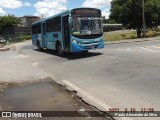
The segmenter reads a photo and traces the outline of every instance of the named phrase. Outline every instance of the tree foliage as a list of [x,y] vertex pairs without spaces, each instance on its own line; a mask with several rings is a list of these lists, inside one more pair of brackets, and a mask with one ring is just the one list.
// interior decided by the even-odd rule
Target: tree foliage
[[112,24],[116,24],[115,20],[108,19],[104,19],[103,22],[104,23]]
[[3,16],[0,16],[0,28],[2,29],[8,27],[14,27],[19,26],[17,25],[21,23],[21,19],[17,17],[16,17],[13,15],[7,15]]
[[[115,20],[115,22],[121,23],[126,27],[132,29],[132,28],[137,30],[137,35],[139,38],[142,30],[142,0],[112,0],[111,4],[111,8],[110,13],[111,11],[110,18],[111,19]],[[149,28],[155,27],[159,25],[160,23],[160,0],[145,0],[145,11],[146,27]]]

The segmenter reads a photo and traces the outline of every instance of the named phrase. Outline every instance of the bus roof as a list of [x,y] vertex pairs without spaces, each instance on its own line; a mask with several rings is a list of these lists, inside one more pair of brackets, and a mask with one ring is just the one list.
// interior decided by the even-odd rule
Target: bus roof
[[32,25],[40,23],[54,17],[60,16],[66,14],[70,14],[71,12],[71,10],[77,9],[81,9],[85,8],[94,9],[101,10],[96,8],[83,7],[81,8],[74,8],[70,10],[66,10],[59,13],[51,16],[43,19],[34,23],[32,23]]
[[40,23],[54,17],[60,16],[66,14],[70,14],[70,10],[66,10],[64,11],[63,11],[57,14],[51,16],[43,19],[34,23],[31,24],[33,25],[39,23]]

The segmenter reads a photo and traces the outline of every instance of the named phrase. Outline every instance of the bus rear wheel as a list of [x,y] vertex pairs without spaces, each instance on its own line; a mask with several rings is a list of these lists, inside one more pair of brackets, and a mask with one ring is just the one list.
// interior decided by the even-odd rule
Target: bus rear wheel
[[56,51],[59,56],[62,56],[64,52],[62,48],[62,47],[61,43],[57,43],[56,47]]

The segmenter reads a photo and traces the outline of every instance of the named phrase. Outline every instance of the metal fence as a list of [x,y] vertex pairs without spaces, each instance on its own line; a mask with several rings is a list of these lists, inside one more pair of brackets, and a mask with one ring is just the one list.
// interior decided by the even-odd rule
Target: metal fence
[[6,41],[1,35],[0,38],[0,48],[4,46],[5,46],[6,42]]
[[106,32],[113,31],[122,30],[123,29],[123,25],[121,24],[103,24],[103,31]]
[[[6,44],[10,44],[12,42],[18,42],[22,40],[24,40],[27,38],[25,37],[31,35],[31,27],[10,27],[2,29],[1,34],[2,34],[0,38],[1,41],[0,42],[1,46],[0,44],[0,47]],[[2,41],[4,42],[1,42]]]

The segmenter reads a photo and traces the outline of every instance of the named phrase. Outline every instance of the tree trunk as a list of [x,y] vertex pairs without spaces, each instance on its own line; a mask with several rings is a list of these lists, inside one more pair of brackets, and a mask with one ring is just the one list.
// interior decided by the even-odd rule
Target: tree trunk
[[137,37],[140,38],[141,36],[141,32],[142,32],[140,28],[138,28],[137,31]]

